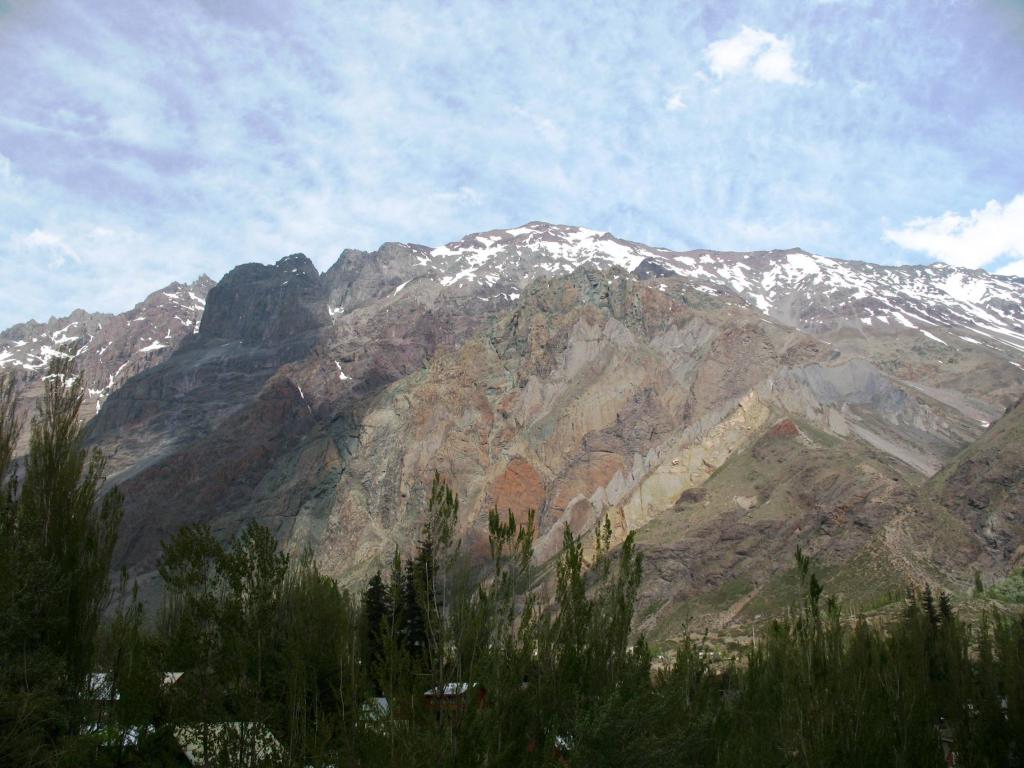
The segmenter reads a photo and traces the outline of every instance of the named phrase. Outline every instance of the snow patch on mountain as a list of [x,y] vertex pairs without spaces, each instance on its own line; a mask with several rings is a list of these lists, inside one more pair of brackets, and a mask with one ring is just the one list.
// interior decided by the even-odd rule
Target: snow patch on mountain
[[1024,336],[1024,280],[941,264],[922,266],[886,266],[830,258],[796,249],[746,252],[693,251],[678,252],[623,240],[601,230],[533,222],[519,227],[476,234],[417,255],[417,264],[428,267],[430,276],[446,288],[470,290],[498,285],[520,288],[539,276],[569,273],[586,263],[599,268],[620,267],[632,273],[643,263],[656,266],[657,274],[676,275],[696,281],[698,290],[707,291],[709,286],[732,293],[774,320],[816,332],[840,326],[922,330],[922,326],[950,328],[972,333],[983,333],[997,343],[1003,352],[1021,352]]

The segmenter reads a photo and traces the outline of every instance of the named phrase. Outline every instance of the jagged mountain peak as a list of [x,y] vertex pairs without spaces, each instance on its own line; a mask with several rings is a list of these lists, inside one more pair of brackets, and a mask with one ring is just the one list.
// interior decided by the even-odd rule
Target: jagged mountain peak
[[319,272],[311,260],[303,253],[294,253],[278,260],[274,265],[277,269],[319,277]]
[[521,226],[475,233],[436,248],[404,245],[398,260],[408,265],[394,275],[395,286],[413,277],[428,276],[444,288],[493,295],[510,295],[542,275],[567,274],[586,264],[601,269],[619,267],[646,279],[675,275],[734,294],[777,321],[814,332],[868,328],[891,332],[915,331],[933,343],[949,345],[953,340],[978,344],[1016,360],[1024,355],[1024,280],[941,264],[888,266],[822,256],[799,247],[757,251],[673,250],[625,240],[605,231],[533,220]]
[[[516,227],[473,233],[438,247],[388,241],[372,252],[346,249],[323,277],[329,297],[329,315],[335,317],[400,290],[414,280],[425,277],[445,290],[492,299],[514,300],[531,281],[546,275],[568,274],[585,264],[600,270],[616,266],[647,280],[679,276],[713,289],[732,293],[776,321],[815,332],[870,328],[897,333],[913,331],[937,345],[967,341],[1016,360],[1024,356],[1024,280],[944,264],[887,266],[823,256],[799,247],[754,251],[673,250],[622,239],[605,230],[534,220]],[[311,276],[318,274],[307,258],[297,253],[276,263],[278,269],[298,269]]]
[[[88,312],[78,308],[65,317],[53,317],[46,323],[29,321],[0,332],[0,372],[13,370],[22,392],[22,410],[25,415],[31,412],[36,398],[42,391],[42,382],[51,359],[57,355],[74,354],[86,387],[86,399],[83,410],[88,416],[98,412],[108,396],[133,376],[162,362],[187,339],[192,338],[199,329],[205,308],[207,295],[216,283],[204,274],[190,283],[174,282],[150,294],[131,309],[119,314]],[[27,430],[22,436],[23,441],[27,439]]]
[[201,340],[214,339],[240,341],[250,343],[270,343],[282,341],[292,336],[313,331],[327,321],[326,296],[320,274],[308,257],[299,252],[280,259],[274,265],[246,264],[234,268],[212,289],[200,336]]
[[190,283],[174,282],[150,294],[131,309],[119,314],[89,312],[78,308],[65,317],[52,317],[45,323],[30,321],[19,324],[0,332],[0,369],[11,368],[30,378],[45,372],[49,360],[66,345],[73,346],[82,366],[89,370],[92,358],[109,358],[121,364],[129,355],[151,353],[175,346],[179,340],[196,332],[205,306],[206,296],[215,282],[204,274]]

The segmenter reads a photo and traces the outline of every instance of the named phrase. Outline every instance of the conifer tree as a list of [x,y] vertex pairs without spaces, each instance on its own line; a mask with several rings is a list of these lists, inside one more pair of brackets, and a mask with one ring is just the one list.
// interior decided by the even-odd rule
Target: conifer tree
[[364,593],[362,606],[364,619],[365,657],[375,687],[380,693],[380,686],[377,676],[383,657],[385,646],[386,626],[391,614],[390,597],[379,569],[370,580]]
[[406,561],[401,590],[402,610],[401,639],[404,649],[413,659],[423,659],[427,649],[426,609],[421,564],[419,557]]

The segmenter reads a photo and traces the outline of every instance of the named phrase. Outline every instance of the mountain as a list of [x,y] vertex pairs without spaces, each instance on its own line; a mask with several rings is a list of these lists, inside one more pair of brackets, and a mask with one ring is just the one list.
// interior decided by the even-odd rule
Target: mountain
[[1024,563],[1024,486],[1021,481],[1024,476],[1024,398],[1016,402],[998,422],[927,483],[926,487],[943,507],[955,511],[977,537],[992,562],[1008,562],[1014,566]]
[[41,381],[53,356],[67,353],[65,348],[69,345],[85,378],[87,397],[84,410],[88,416],[98,412],[107,396],[134,375],[166,359],[183,340],[198,331],[209,290],[215,283],[204,274],[191,284],[173,283],[151,294],[132,309],[120,314],[92,313],[79,309],[64,317],[51,319],[46,323],[30,321],[13,326],[0,333],[0,370],[12,371],[20,382],[23,394],[22,406],[29,414],[42,388]]
[[522,227],[473,235],[441,248],[417,250],[417,264],[443,285],[522,286],[540,275],[568,273],[585,263],[598,268],[617,266],[647,279],[669,276],[683,276],[719,290],[732,292],[770,317],[784,324],[817,333],[845,328],[888,326],[916,329],[928,340],[946,343],[935,335],[935,329],[964,331],[963,341],[1024,353],[1024,310],[1019,303],[1024,280],[942,265],[891,267],[827,258],[797,249],[749,252],[722,252],[706,250],[676,252],[623,240],[599,231],[533,222]]
[[[485,551],[486,511],[495,505],[518,516],[537,509],[539,561],[555,555],[564,526],[583,536],[607,516],[618,540],[634,529],[647,560],[641,618],[651,634],[669,641],[692,614],[715,629],[768,616],[781,605],[796,544],[820,560],[838,590],[858,604],[872,604],[908,584],[929,580],[965,589],[976,567],[995,578],[1013,568],[1021,534],[1006,510],[1021,481],[1011,468],[997,475],[1010,489],[998,498],[999,546],[984,542],[985,527],[955,496],[967,481],[937,486],[992,434],[1002,434],[1003,413],[1024,395],[1024,281],[946,266],[888,267],[825,258],[796,249],[752,252],[668,251],[581,228],[537,223],[477,234],[439,248],[391,242],[372,252],[347,250],[322,274],[300,253],[270,265],[242,264],[210,289],[198,333],[188,335],[159,363],[137,373],[113,390],[89,425],[89,440],[105,451],[128,504],[117,557],[151,594],[160,541],[185,523],[204,522],[225,537],[253,518],[269,526],[293,553],[310,547],[326,571],[354,585],[417,537],[433,472],[439,469],[461,497],[459,528],[471,556]],[[985,489],[988,476],[972,464],[971,482]]]

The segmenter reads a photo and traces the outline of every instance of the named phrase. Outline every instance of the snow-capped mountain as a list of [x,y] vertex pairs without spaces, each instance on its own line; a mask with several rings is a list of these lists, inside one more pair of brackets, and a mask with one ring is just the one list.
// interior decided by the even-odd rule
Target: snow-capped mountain
[[0,332],[0,370],[12,370],[25,387],[31,400],[31,386],[45,375],[50,359],[57,355],[74,354],[85,379],[88,397],[86,414],[99,409],[104,398],[134,374],[159,362],[199,328],[207,294],[215,282],[204,275],[190,284],[173,283],[153,293],[133,308],[121,314],[91,313],[80,309],[63,318],[52,318],[46,323],[31,321],[19,324]]
[[[538,514],[538,552],[551,554],[567,524],[578,536],[609,515],[619,530],[646,530],[659,600],[738,579],[759,583],[799,543],[842,565],[914,508],[916,488],[1000,424],[1024,393],[1024,281],[941,265],[889,267],[823,257],[797,249],[749,252],[671,251],[585,228],[536,223],[475,234],[439,247],[390,242],[371,252],[347,250],[323,273],[302,254],[234,268],[220,280],[168,286],[122,316],[76,314],[57,321],[23,324],[0,334],[0,366],[20,377],[27,404],[39,393],[48,359],[72,342],[91,392],[87,441],[105,452],[111,477],[125,493],[126,511],[117,563],[152,585],[161,541],[184,523],[205,522],[228,537],[250,518],[262,521],[294,552],[310,547],[327,573],[360,580],[418,533],[433,471],[445,472],[462,498],[461,531],[480,544],[478,524],[493,506]],[[972,491],[966,504],[979,511],[954,548],[973,564],[975,532],[986,540],[989,573],[999,573],[1020,541],[1016,520],[985,493]],[[1013,464],[986,460],[965,465],[964,473],[1002,488],[1020,477]],[[893,530],[897,560],[915,542]]]
[[[490,302],[483,315],[514,304],[528,284],[539,278],[566,275],[583,266],[600,269],[618,267],[667,291],[680,282],[705,293],[735,297],[777,322],[818,335],[851,334],[876,338],[909,333],[947,348],[972,346],[1020,365],[1024,364],[1024,279],[937,264],[925,266],[885,266],[821,256],[798,249],[731,252],[704,249],[680,252],[621,239],[605,231],[533,221],[523,226],[472,234],[439,247],[389,242],[373,253],[348,250],[321,277],[309,263],[307,279],[322,283],[328,295],[326,314],[337,324],[355,307],[399,294],[409,286],[433,286],[429,291]],[[175,283],[150,295],[133,309],[120,315],[88,313],[82,310],[44,324],[30,321],[0,332],[0,370],[13,370],[26,383],[44,376],[48,360],[66,344],[74,344],[95,408],[127,378],[165,359],[182,340],[198,331],[212,281],[205,275],[190,285]],[[279,262],[282,271],[281,291],[288,291],[288,279],[297,277],[294,256]]]
[[617,266],[643,277],[674,276],[689,278],[703,287],[733,293],[777,321],[812,332],[827,332],[842,328],[913,329],[932,340],[948,344],[941,336],[947,332],[969,342],[989,346],[1015,359],[1024,357],[1024,279],[997,275],[940,264],[924,266],[884,266],[820,256],[797,249],[746,252],[702,250],[679,252],[619,239],[609,233],[584,228],[533,222],[520,227],[474,234],[438,248],[411,245],[417,265],[443,286],[506,289],[509,285],[519,287],[541,275],[568,273],[585,264],[602,268]]
[[[527,284],[540,277],[567,274],[585,265],[602,269],[617,267],[645,280],[682,278],[704,292],[734,295],[777,322],[817,334],[844,331],[878,334],[912,331],[941,344],[968,342],[1018,362],[1024,360],[1024,279],[938,264],[923,266],[885,266],[826,257],[797,249],[739,252],[697,250],[681,252],[624,240],[604,231],[534,221],[519,227],[472,234],[439,247],[400,243],[385,244],[378,252],[347,251],[323,277],[332,296],[326,311],[335,319],[356,303],[398,293],[421,278],[445,292],[496,301],[496,306],[514,302]],[[90,385],[90,395],[100,401],[129,376],[159,361],[183,339],[198,330],[212,280],[204,276],[190,285],[176,283],[152,294],[133,309],[120,315],[91,314],[81,310],[46,323],[30,321],[0,332],[0,369],[15,370],[28,381],[44,373],[48,361],[64,344],[73,343]]]

